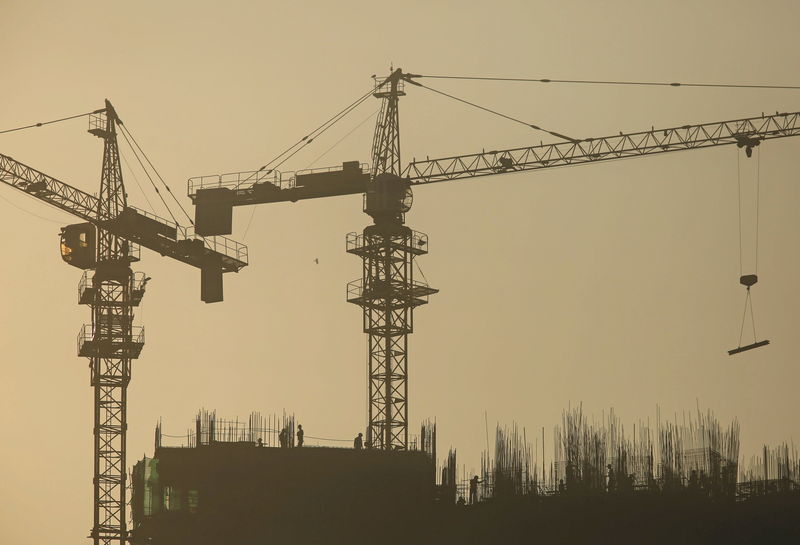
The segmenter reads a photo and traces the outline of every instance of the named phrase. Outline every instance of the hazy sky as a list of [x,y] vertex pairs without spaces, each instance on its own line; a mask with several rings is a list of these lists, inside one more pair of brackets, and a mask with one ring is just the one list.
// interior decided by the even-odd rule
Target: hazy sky
[[[626,423],[655,415],[710,407],[724,423],[738,416],[742,427],[742,453],[748,458],[761,444],[799,438],[795,333],[800,320],[799,139],[769,141],[759,148],[761,184],[759,282],[753,293],[759,334],[773,345],[731,358],[725,352],[737,344],[745,290],[738,285],[737,150],[731,147],[420,187],[406,223],[430,235],[430,254],[418,262],[439,294],[417,312],[410,348],[410,417],[414,433],[425,416],[438,419],[440,451],[454,445],[466,467],[476,466],[485,443],[484,410],[490,424],[516,422],[537,434],[558,424],[563,407],[582,401],[588,414],[613,407]],[[787,1],[447,2],[324,2],[288,3],[200,2],[72,3],[1,0],[0,25],[4,87],[0,104],[0,130],[100,108],[107,97],[186,207],[187,177],[257,168],[369,89],[372,74],[387,74],[390,65],[423,74],[779,84],[798,85],[797,2]],[[224,304],[206,305],[199,301],[199,272],[146,251],[137,267],[153,277],[137,319],[146,326],[147,342],[129,390],[129,463],[153,451],[153,425],[162,417],[166,433],[184,433],[199,407],[216,409],[220,415],[246,417],[250,411],[295,411],[307,434],[350,439],[366,422],[366,351],[360,309],[345,302],[345,283],[360,276],[359,258],[345,253],[345,234],[368,225],[358,196],[259,207],[244,238],[252,207],[235,212],[235,237],[249,244],[252,266],[226,279]],[[78,270],[64,265],[58,253],[58,228],[75,220],[13,189],[0,187],[4,294],[0,315],[4,376],[0,386],[0,468],[0,543],[85,543],[92,517],[92,398],[86,360],[76,357],[76,333],[91,314],[77,303]],[[584,137],[798,110],[798,91],[544,85],[430,80],[432,86],[565,134]],[[400,103],[403,159],[444,156],[549,141],[539,133],[413,87]],[[98,189],[102,146],[81,120],[0,136],[0,151],[91,193]],[[372,118],[320,160],[313,160],[380,107],[373,99],[285,166],[287,170],[369,160]],[[124,169],[131,205],[149,207],[131,173]],[[757,162],[741,161],[742,181],[752,183]]]

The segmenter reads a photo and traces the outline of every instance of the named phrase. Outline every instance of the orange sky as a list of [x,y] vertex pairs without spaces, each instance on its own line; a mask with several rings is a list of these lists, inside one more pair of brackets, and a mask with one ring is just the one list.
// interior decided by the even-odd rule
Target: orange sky
[[[624,422],[687,410],[710,407],[724,423],[740,418],[743,454],[799,435],[795,338],[800,316],[799,140],[785,139],[760,146],[760,282],[753,291],[759,334],[774,344],[731,359],[725,352],[737,344],[744,293],[738,283],[737,150],[725,148],[421,187],[406,223],[430,236],[430,254],[418,260],[427,280],[442,291],[417,312],[410,348],[411,430],[425,417],[438,418],[440,451],[453,444],[466,467],[476,467],[485,441],[484,420],[552,430],[566,405],[582,401],[588,414],[614,407]],[[212,2],[62,3],[3,1],[0,28],[4,82],[0,130],[100,108],[107,97],[188,210],[187,177],[257,168],[369,89],[371,74],[388,72],[389,64],[423,74],[781,84],[798,85],[797,4],[791,1],[621,2],[414,2],[381,7],[372,2],[277,4],[230,2],[223,8]],[[198,272],[145,251],[138,267],[153,278],[137,318],[147,329],[147,342],[129,390],[129,463],[152,451],[153,426],[163,416],[165,433],[183,433],[201,406],[233,418],[250,412],[295,411],[307,434],[350,439],[366,422],[365,342],[359,308],[345,303],[345,284],[361,274],[358,259],[344,252],[345,234],[368,224],[358,196],[259,207],[243,237],[253,209],[236,209],[234,236],[250,245],[251,267],[227,278],[224,304],[201,304]],[[60,262],[57,233],[72,218],[10,188],[0,187],[4,257],[0,344],[5,372],[0,385],[0,467],[0,543],[83,543],[91,525],[92,400],[86,361],[75,356],[77,331],[91,316],[76,300],[80,272]],[[432,86],[559,132],[580,137],[745,117],[800,107],[797,91],[582,86],[430,81]],[[403,161],[537,143],[544,135],[418,89],[410,89],[400,103]],[[0,136],[0,151],[88,192],[98,191],[102,148],[82,120]],[[372,119],[318,160],[314,160],[379,107],[373,99],[285,166],[289,170],[369,159]],[[131,205],[148,208],[138,181],[124,169]],[[741,160],[741,179],[753,182],[756,162]]]

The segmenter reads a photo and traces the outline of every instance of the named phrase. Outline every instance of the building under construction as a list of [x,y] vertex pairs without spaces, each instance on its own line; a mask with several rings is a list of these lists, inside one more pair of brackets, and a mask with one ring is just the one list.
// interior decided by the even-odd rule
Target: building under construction
[[[373,449],[301,447],[294,441],[294,423],[291,416],[270,421],[253,414],[247,423],[221,421],[208,414],[200,414],[195,431],[187,434],[183,447],[162,446],[160,428],[156,430],[155,457],[142,459],[133,468],[134,491],[132,505],[135,542],[156,544],[315,543],[329,542],[331,536],[352,537],[356,541],[386,542],[382,536],[399,532],[416,513],[424,513],[431,508],[434,500],[434,469],[431,456],[422,450],[388,451]],[[387,520],[394,520],[394,527],[387,528]]]
[[[795,515],[800,505],[800,457],[786,445],[772,449],[765,447],[762,457],[754,457],[746,470],[739,470],[738,423],[723,428],[711,413],[699,414],[680,423],[657,421],[652,430],[645,422],[629,438],[613,411],[599,422],[590,422],[578,408],[567,411],[553,435],[553,459],[545,463],[544,444],[530,443],[524,430],[497,427],[494,453],[484,453],[479,479],[458,468],[454,449],[437,467],[435,423],[426,422],[407,450],[305,446],[295,442],[296,428],[293,416],[265,417],[254,413],[246,422],[220,420],[212,413],[199,413],[194,429],[181,436],[165,436],[157,426],[154,457],[141,459],[132,470],[134,544],[367,543],[530,543],[542,540],[564,543],[797,543],[800,528]],[[166,446],[164,442],[178,439],[181,446]]]

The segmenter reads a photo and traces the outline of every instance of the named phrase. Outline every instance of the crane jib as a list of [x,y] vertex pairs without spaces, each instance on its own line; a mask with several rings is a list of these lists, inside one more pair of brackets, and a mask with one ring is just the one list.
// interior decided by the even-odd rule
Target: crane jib
[[576,141],[492,151],[411,162],[402,174],[414,185],[466,178],[525,171],[649,155],[653,154],[711,147],[723,145],[737,145],[748,153],[763,140],[795,136],[800,135],[800,113],[795,112],[720,122],[652,130]]
[[121,237],[171,258],[202,269],[219,269],[223,272],[236,272],[248,264],[247,246],[225,237],[200,237],[187,228],[132,207],[126,207],[122,213],[112,220],[97,221],[98,198],[69,185],[0,153],[0,181]]
[[[492,151],[410,162],[401,175],[414,186],[438,182],[637,157],[655,154],[728,145],[743,148],[748,154],[764,140],[800,135],[800,111],[711,123],[658,129],[564,142]],[[231,233],[233,207],[265,203],[290,202],[315,198],[365,193],[369,177],[369,166],[352,161],[337,167],[292,173],[269,171],[243,172],[190,178],[187,192],[196,205],[195,218],[198,233],[204,235],[223,235]]]

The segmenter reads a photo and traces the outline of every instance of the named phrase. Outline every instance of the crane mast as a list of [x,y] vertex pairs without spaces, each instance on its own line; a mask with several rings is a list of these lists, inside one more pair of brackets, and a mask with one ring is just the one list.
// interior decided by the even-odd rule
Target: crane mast
[[83,326],[78,337],[78,356],[89,358],[90,382],[94,395],[93,440],[94,464],[93,487],[94,513],[90,537],[95,545],[125,544],[130,538],[126,525],[127,489],[126,466],[127,388],[131,379],[131,361],[139,357],[144,344],[144,328],[133,325],[134,309],[142,300],[148,279],[142,272],[132,273],[131,263],[139,260],[139,245],[201,270],[201,299],[206,302],[222,301],[222,275],[226,272],[237,272],[248,263],[247,247],[225,237],[201,237],[184,227],[128,205],[122,175],[116,128],[123,125],[110,102],[106,100],[105,107],[91,114],[89,132],[103,140],[104,148],[99,196],[91,195],[0,153],[0,181],[86,221],[62,228],[61,241],[62,258],[68,263],[84,270],[79,286],[79,303],[90,306],[92,323]]
[[404,225],[405,214],[411,207],[411,190],[406,180],[400,178],[399,97],[403,95],[401,70],[397,69],[384,81],[376,84],[374,96],[382,100],[381,112],[377,120],[373,145],[373,167],[364,198],[364,212],[371,216],[374,223],[359,233],[349,233],[346,240],[347,252],[362,258],[362,277],[347,285],[348,301],[361,307],[363,311],[363,330],[368,336],[368,409],[367,444],[373,448],[389,450],[405,450],[408,446],[408,335],[413,332],[413,308],[426,303],[429,295],[438,291],[414,279],[414,258],[427,253],[427,235],[412,230]]
[[91,384],[94,391],[94,522],[91,534],[95,544],[125,543],[127,537],[126,516],[126,470],[127,390],[131,376],[131,360],[139,356],[144,344],[143,329],[141,335],[133,336],[133,292],[134,276],[130,266],[129,241],[102,227],[104,223],[113,222],[126,208],[126,197],[122,177],[116,131],[117,115],[110,103],[106,100],[106,110],[97,118],[98,125],[89,131],[104,140],[103,163],[97,213],[98,224],[96,257],[97,265],[91,281],[93,292],[88,298],[92,313],[91,329],[82,338],[79,355],[90,358]]

